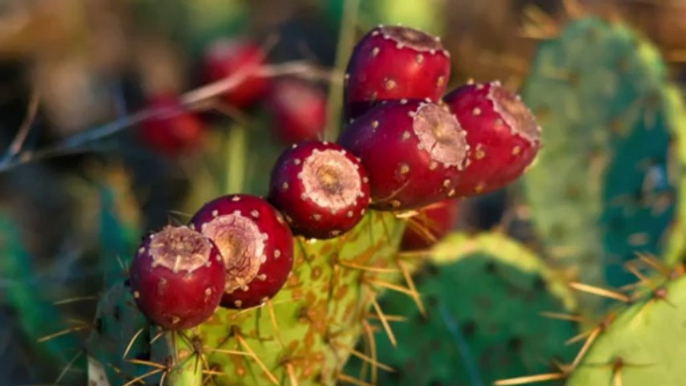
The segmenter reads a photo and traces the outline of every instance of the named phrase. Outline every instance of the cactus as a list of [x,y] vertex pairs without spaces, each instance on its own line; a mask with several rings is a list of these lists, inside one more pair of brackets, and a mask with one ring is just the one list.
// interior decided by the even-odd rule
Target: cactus
[[[665,66],[656,49],[625,26],[595,18],[573,21],[558,38],[541,44],[523,93],[523,98],[537,116],[542,127],[544,147],[536,163],[525,176],[525,188],[532,216],[547,253],[561,263],[579,269],[581,281],[594,284],[608,283],[619,286],[629,283],[629,273],[621,268],[622,263],[633,258],[636,251],[661,255],[665,249],[673,221],[683,222],[686,212],[676,206],[686,181],[679,172],[685,159],[683,138],[686,127],[683,108],[673,88],[667,84]],[[679,254],[680,245],[674,243],[673,254]]]
[[587,352],[583,356],[578,365],[569,375],[566,386],[593,385],[615,385],[632,386],[654,384],[665,386],[681,385],[686,374],[680,360],[686,353],[686,345],[681,344],[684,332],[683,325],[682,305],[686,302],[686,280],[682,268],[669,273],[667,280],[662,276],[659,281],[654,280],[652,285],[648,282],[644,282],[641,299],[633,304],[611,312],[605,323],[591,330],[597,332]]
[[[487,385],[496,379],[550,366],[553,359],[567,360],[572,352],[560,342],[575,335],[575,326],[544,318],[540,312],[562,312],[575,309],[575,299],[555,272],[545,267],[541,260],[516,242],[497,234],[482,234],[474,237],[453,233],[431,251],[431,264],[424,268],[417,280],[417,288],[427,306],[425,318],[416,307],[411,308],[393,292],[381,297],[381,304],[386,312],[408,320],[392,325],[398,344],[396,349],[385,339],[377,339],[378,361],[393,368],[394,372],[379,372],[378,384],[383,385]],[[359,369],[361,364],[351,360],[350,367]]]
[[[164,346],[160,352],[170,351],[177,364],[168,368],[165,384],[177,386],[195,386],[210,376],[217,385],[240,385],[267,384],[292,379],[300,385],[315,384],[331,384],[336,378],[346,379],[340,371],[362,331],[376,292],[383,290],[384,283],[396,281],[402,277],[397,267],[403,266],[394,256],[404,229],[403,223],[390,214],[370,211],[355,229],[337,238],[324,241],[307,242],[297,238],[294,270],[285,287],[269,302],[263,306],[240,311],[220,308],[208,321],[198,327],[175,334],[166,333],[167,338],[156,340]],[[130,363],[130,359],[143,356],[143,360],[154,362],[149,356],[165,359],[164,354],[154,355],[155,349],[149,342],[156,333],[151,333],[146,322],[137,311],[129,293],[121,283],[100,300],[98,316],[102,330],[93,332],[89,352],[94,354],[91,363],[92,374],[99,374],[101,368],[126,368],[129,381],[143,370],[155,370],[154,366]],[[122,357],[130,341],[132,346],[125,362]],[[108,371],[112,381],[124,373]],[[160,371],[156,376],[161,376],[166,371]],[[124,318],[122,312],[131,314]]]

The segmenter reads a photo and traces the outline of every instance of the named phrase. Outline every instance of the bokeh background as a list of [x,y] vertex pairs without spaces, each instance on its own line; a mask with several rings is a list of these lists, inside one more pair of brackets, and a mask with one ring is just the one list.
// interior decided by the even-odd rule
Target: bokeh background
[[[0,150],[0,204],[3,231],[0,258],[0,385],[39,384],[56,379],[60,369],[46,359],[43,347],[35,343],[39,331],[50,331],[48,315],[67,320],[89,320],[97,303],[85,300],[36,311],[38,300],[49,303],[100,293],[103,271],[98,257],[103,253],[125,254],[127,245],[121,239],[182,220],[203,202],[227,190],[264,194],[268,167],[285,143],[276,139],[279,119],[267,96],[239,109],[205,100],[193,105],[206,129],[188,140],[194,144],[181,150],[141,137],[142,126],[130,117],[164,95],[182,96],[206,84],[203,62],[212,43],[222,39],[244,39],[261,48],[268,54],[262,65],[289,71],[315,89],[316,99],[311,102],[329,115],[321,124],[337,131],[342,72],[339,52],[346,52],[357,38],[378,23],[400,23],[438,34],[453,57],[450,89],[471,79],[478,81],[500,80],[515,92],[525,83],[538,45],[557,36],[568,21],[590,14],[625,23],[654,43],[666,61],[669,80],[682,89],[686,80],[686,0],[362,0],[270,0],[5,0],[0,3]],[[462,202],[456,228],[470,232],[497,228],[536,249],[537,242],[519,184],[506,189]],[[346,7],[358,5],[360,10],[346,20]]]

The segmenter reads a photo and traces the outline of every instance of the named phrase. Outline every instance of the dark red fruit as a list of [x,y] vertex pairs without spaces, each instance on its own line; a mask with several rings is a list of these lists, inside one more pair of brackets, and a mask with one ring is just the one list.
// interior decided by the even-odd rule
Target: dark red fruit
[[216,81],[239,74],[248,75],[223,95],[226,102],[237,108],[246,108],[264,96],[269,86],[268,78],[256,74],[257,70],[262,66],[266,59],[266,54],[261,47],[250,41],[242,40],[223,39],[216,42],[209,47],[205,61],[205,74],[209,82]]
[[401,250],[406,251],[414,251],[428,249],[434,245],[448,234],[453,228],[457,221],[459,213],[459,201],[456,199],[448,199],[430,205],[420,209],[418,214],[410,219],[402,238],[401,245]]
[[459,196],[469,196],[493,191],[499,189],[516,180],[533,161],[541,145],[540,129],[533,114],[516,95],[506,89],[498,81],[484,84],[468,84],[453,91],[443,98],[467,134],[467,141],[469,145],[468,164],[455,190]]
[[457,184],[465,162],[468,147],[465,138],[465,134],[452,114],[442,107],[434,103],[414,100],[396,102],[383,103],[359,118],[344,131],[338,142],[360,159],[369,176],[372,200],[371,207],[382,210],[399,210],[419,208],[455,195],[454,188]]
[[207,320],[214,312],[219,305],[226,281],[226,273],[222,259],[216,246],[205,236],[185,226],[178,227],[168,226],[162,230],[145,238],[133,260],[130,270],[130,282],[134,298],[142,313],[159,326],[169,330],[177,330],[191,328]]
[[429,98],[432,102],[438,102],[446,89],[450,74],[450,54],[443,48],[439,38],[412,28],[397,26],[379,26],[366,34],[355,47],[347,67],[345,82],[345,108],[347,118],[356,118],[382,100],[419,99]]
[[270,200],[283,214],[294,233],[310,238],[325,239],[336,237],[353,228],[363,216],[369,204],[370,196],[369,179],[359,160],[347,150],[338,145],[325,142],[312,141],[294,145],[280,156],[272,172],[270,188]]
[[220,197],[204,205],[191,220],[192,226],[214,241],[223,257],[227,272],[227,284],[221,303],[225,308],[247,308],[259,305],[271,298],[281,289],[290,273],[293,265],[293,235],[279,213],[264,199],[248,195],[240,194]]
[[152,98],[147,107],[151,109],[160,109],[160,114],[143,121],[138,129],[138,136],[141,141],[155,150],[172,156],[199,149],[205,137],[206,131],[204,126],[200,119],[182,106],[176,96],[163,94]]
[[303,80],[292,78],[285,78],[277,81],[272,85],[268,99],[270,108],[275,118],[276,135],[282,141],[289,144],[319,139],[326,123],[326,98],[322,90]]

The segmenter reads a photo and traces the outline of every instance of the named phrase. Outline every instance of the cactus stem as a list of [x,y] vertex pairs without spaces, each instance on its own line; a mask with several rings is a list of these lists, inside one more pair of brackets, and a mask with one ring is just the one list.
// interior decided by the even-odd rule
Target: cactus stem
[[632,299],[628,296],[619,292],[606,289],[577,282],[572,282],[574,283],[570,283],[570,287],[576,290],[603,297],[618,300],[625,303],[630,303]]
[[395,347],[397,347],[397,341],[389,324],[383,312],[376,299],[372,296],[371,302],[375,311],[379,317],[380,320],[384,328],[391,343]]
[[502,380],[499,380],[494,383],[494,386],[509,386],[522,385],[532,383],[544,382],[564,379],[568,375],[563,373],[549,373],[547,374],[541,374],[530,376],[520,377]]

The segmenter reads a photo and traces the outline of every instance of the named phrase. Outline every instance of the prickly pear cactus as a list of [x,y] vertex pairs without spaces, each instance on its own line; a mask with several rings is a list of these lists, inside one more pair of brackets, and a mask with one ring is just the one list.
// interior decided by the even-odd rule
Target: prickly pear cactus
[[665,249],[672,223],[683,220],[685,213],[677,205],[685,180],[680,171],[684,162],[684,133],[686,129],[683,107],[675,90],[667,83],[665,66],[656,49],[625,26],[595,18],[573,21],[558,38],[541,44],[522,95],[543,127],[544,146],[535,164],[524,177],[525,188],[533,220],[548,254],[561,263],[578,269],[581,281],[597,284],[625,285],[631,280],[621,263],[635,257],[635,251],[659,254]]
[[[376,294],[403,277],[400,268],[407,269],[395,256],[404,227],[402,222],[389,213],[370,212],[355,229],[334,240],[310,242],[298,238],[295,267],[286,285],[276,297],[261,307],[240,311],[219,309],[210,320],[196,328],[157,339],[155,344],[149,345],[153,336],[137,316],[122,318],[124,310],[135,307],[123,286],[115,287],[100,302],[98,317],[104,330],[96,333],[89,350],[104,368],[127,365],[135,367],[124,379],[131,381],[142,370],[159,370],[156,375],[168,374],[164,384],[175,386],[198,386],[207,381],[219,385],[253,385],[294,383],[299,385],[332,384],[338,379],[347,379],[341,370],[364,328],[366,321],[377,307],[373,305]],[[129,359],[142,357],[145,362],[131,363]],[[121,372],[108,374],[119,382]],[[122,361],[124,352],[130,344],[127,360]],[[152,360],[149,348],[160,361]],[[115,344],[106,344],[104,335]],[[154,349],[162,343],[164,349]],[[167,360],[163,351],[173,360]]]
[[614,310],[609,322],[593,329],[595,338],[577,367],[572,371],[566,384],[568,386],[595,385],[620,385],[627,386],[650,385],[673,386],[682,385],[686,376],[686,371],[680,359],[686,355],[686,346],[682,343],[686,338],[683,322],[684,318],[682,305],[686,303],[686,278],[681,269],[670,274],[671,278],[653,281],[652,288],[644,289],[642,299],[622,310]]
[[[426,306],[426,316],[395,293],[387,293],[380,301],[386,312],[404,320],[391,325],[397,341],[397,349],[386,339],[377,337],[377,361],[392,368],[392,372],[366,370],[369,382],[384,385],[487,385],[500,378],[516,375],[535,369],[539,370],[550,368],[555,360],[562,361],[570,359],[573,352],[561,342],[575,335],[575,325],[546,318],[540,314],[546,312],[559,313],[575,308],[575,300],[565,285],[555,273],[544,266],[541,260],[516,242],[498,234],[484,234],[472,238],[461,234],[452,234],[435,247],[430,258],[431,263],[417,277],[417,288]],[[350,367],[360,370],[362,362],[351,360]]]

